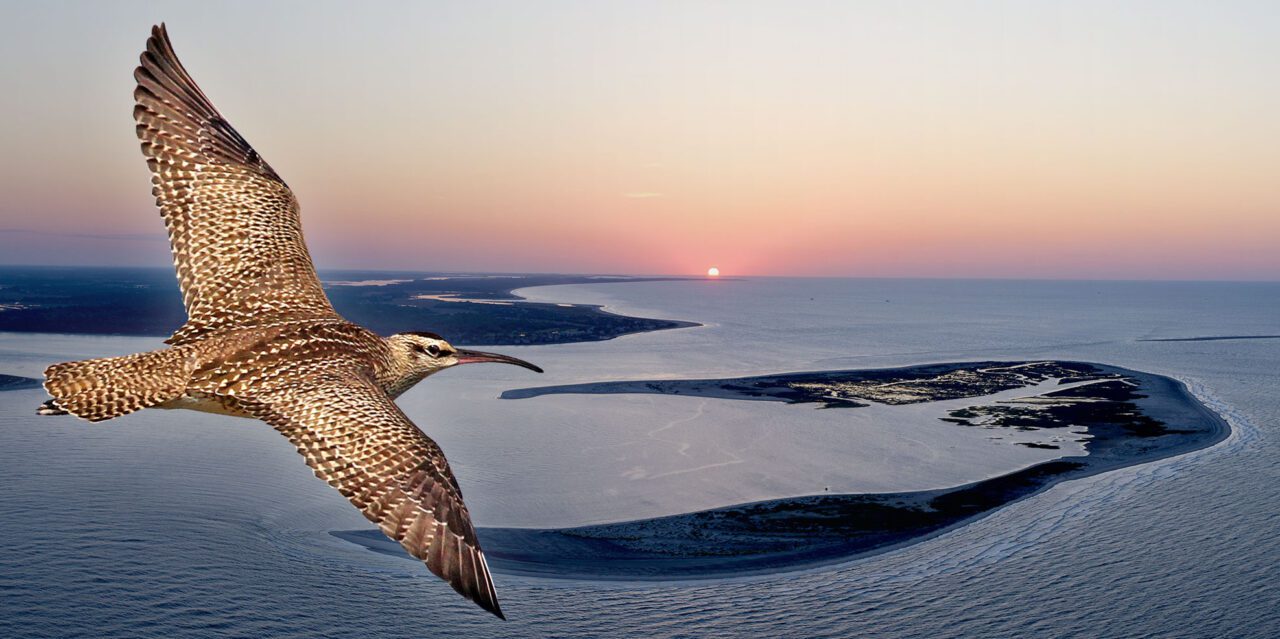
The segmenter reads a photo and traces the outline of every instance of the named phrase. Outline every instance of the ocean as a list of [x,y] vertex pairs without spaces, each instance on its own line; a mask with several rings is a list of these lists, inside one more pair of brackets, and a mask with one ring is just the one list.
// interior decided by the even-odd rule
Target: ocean
[[[513,367],[479,366],[447,371],[409,392],[399,403],[446,450],[478,527],[549,527],[611,522],[803,494],[924,489],[952,485],[1010,471],[1062,453],[990,442],[925,414],[823,410],[760,402],[646,395],[552,396],[502,401],[504,389],[610,380],[727,377],[809,370],[875,368],[953,361],[1057,359],[1099,362],[1176,378],[1231,424],[1231,437],[1207,450],[1064,483],[947,533],[891,552],[817,569],[701,581],[598,582],[495,575],[507,622],[498,621],[464,601],[416,562],[379,554],[328,533],[370,526],[337,492],[317,480],[285,440],[261,423],[187,412],[148,411],[103,424],[34,416],[40,390],[0,393],[0,637],[424,637],[766,637],[1280,637],[1280,372],[1280,339],[1157,340],[1280,335],[1280,283],[1238,283],[727,278],[719,280],[612,283],[538,287],[517,291],[533,301],[602,305],[621,314],[700,322],[700,327],[628,335],[611,341],[493,349],[541,364],[544,376]],[[0,333],[0,373],[36,377],[48,363],[156,348],[159,338]]]

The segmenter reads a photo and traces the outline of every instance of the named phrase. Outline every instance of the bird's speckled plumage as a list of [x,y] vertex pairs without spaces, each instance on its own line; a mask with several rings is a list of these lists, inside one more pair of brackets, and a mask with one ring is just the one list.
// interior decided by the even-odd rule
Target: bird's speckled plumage
[[498,355],[460,351],[432,333],[407,333],[383,338],[338,316],[325,296],[303,240],[298,203],[287,185],[215,108],[179,62],[163,25],[154,27],[137,71],[134,114],[142,149],[153,175],[154,194],[167,227],[188,320],[168,341],[169,349],[127,356],[56,364],[46,371],[45,388],[53,398],[39,409],[42,414],[72,414],[96,422],[150,407],[194,409],[261,419],[289,438],[318,477],[334,487],[379,528],[460,593],[501,618],[501,612],[490,573],[457,482],[440,448],[415,426],[392,399],[431,373],[467,361],[502,361],[540,370],[528,363]]

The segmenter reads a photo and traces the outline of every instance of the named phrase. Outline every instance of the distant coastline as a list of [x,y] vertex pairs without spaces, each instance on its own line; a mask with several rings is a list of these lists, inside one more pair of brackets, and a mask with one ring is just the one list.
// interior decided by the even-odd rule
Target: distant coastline
[[41,387],[41,382],[35,379],[4,374],[0,374],[0,391],[23,390],[37,388]]
[[1139,339],[1136,341],[1145,342],[1188,342],[1211,341],[1246,340],[1257,340],[1280,339],[1280,335],[1227,335],[1225,336],[1206,336],[1175,338],[1153,338]]
[[[895,493],[820,495],[772,500],[648,519],[559,529],[487,528],[480,531],[493,569],[500,572],[550,578],[609,580],[668,580],[713,578],[798,569],[844,561],[916,543],[983,517],[1000,507],[1043,491],[1058,483],[1206,448],[1228,437],[1229,425],[1192,396],[1180,382],[1163,376],[1085,362],[973,362],[872,370],[799,373],[720,380],[664,380],[589,384],[508,391],[503,397],[521,398],[556,392],[653,393],[795,403],[817,403],[842,410],[858,410],[858,399],[910,403],[984,395],[1015,383],[1010,370],[1032,382],[1056,378],[1069,387],[1024,400],[952,411],[946,420],[962,427],[1061,429],[1070,424],[1088,425],[1088,454],[1065,456],[1001,476],[946,489]],[[400,548],[375,530],[333,532],[335,536],[379,552],[401,557]]]
[[[676,280],[680,278],[645,278],[613,276],[428,273],[365,271],[322,271],[326,292],[340,314],[381,334],[415,330],[432,330],[459,344],[515,345],[554,344],[606,340],[629,334],[698,326],[695,322],[626,316],[607,311],[597,305],[529,302],[511,292],[517,288],[569,284],[614,283]],[[173,272],[169,269],[17,267],[0,267],[0,331],[166,337],[186,320]]]

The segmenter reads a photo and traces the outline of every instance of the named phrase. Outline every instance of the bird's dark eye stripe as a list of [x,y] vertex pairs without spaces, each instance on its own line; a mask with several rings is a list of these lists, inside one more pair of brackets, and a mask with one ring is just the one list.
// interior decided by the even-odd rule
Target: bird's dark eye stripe
[[427,349],[424,349],[422,345],[415,343],[411,343],[411,347],[416,351],[420,353],[425,353]]

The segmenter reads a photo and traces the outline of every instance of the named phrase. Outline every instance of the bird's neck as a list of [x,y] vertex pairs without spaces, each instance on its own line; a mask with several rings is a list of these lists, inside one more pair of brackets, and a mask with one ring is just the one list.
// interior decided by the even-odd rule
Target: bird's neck
[[388,395],[395,398],[407,391],[430,374],[428,371],[415,371],[409,370],[397,376],[391,377],[384,382],[383,386]]

